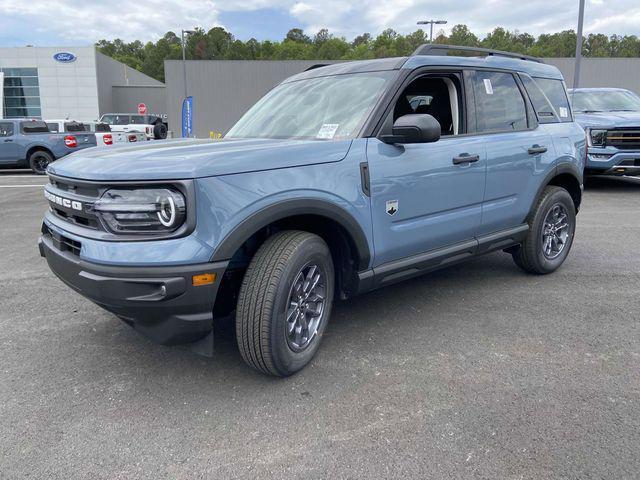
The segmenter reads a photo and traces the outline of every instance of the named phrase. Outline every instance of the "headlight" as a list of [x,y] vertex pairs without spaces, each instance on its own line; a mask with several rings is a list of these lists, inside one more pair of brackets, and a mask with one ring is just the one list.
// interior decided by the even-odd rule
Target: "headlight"
[[591,129],[589,137],[591,146],[600,146],[604,147],[606,143],[607,130],[601,130]]
[[137,189],[108,189],[95,204],[93,208],[108,230],[116,234],[155,234],[170,233],[175,231],[184,224],[186,217],[186,205],[184,196],[179,191],[168,188],[141,188]]

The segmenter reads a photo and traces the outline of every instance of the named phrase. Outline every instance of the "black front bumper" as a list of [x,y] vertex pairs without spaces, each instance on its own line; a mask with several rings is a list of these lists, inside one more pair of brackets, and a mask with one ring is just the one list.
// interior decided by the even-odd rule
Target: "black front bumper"
[[[163,345],[172,345],[196,342],[213,334],[213,308],[217,292],[228,262],[221,262],[181,266],[153,267],[127,267],[102,265],[85,261],[71,251],[63,251],[51,234],[43,234],[39,241],[40,255],[45,257],[52,271],[67,285],[105,309],[113,313],[144,335]],[[216,281],[211,285],[193,286],[192,276],[204,273],[216,273]],[[208,348],[200,353],[210,353]]]

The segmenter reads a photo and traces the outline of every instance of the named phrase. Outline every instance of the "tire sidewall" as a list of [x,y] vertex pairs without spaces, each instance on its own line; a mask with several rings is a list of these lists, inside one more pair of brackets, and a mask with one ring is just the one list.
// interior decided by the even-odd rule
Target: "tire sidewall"
[[53,162],[53,159],[51,155],[44,151],[34,151],[29,158],[29,165],[33,172],[39,175],[43,175],[46,174],[46,167],[42,170],[36,167],[35,163],[39,157],[46,158],[47,162],[47,166]]
[[[323,240],[318,237],[308,237],[296,250],[291,259],[286,265],[277,288],[271,315],[270,339],[273,364],[282,375],[290,375],[302,369],[313,357],[318,349],[331,314],[335,285],[333,261],[329,250]],[[302,268],[309,263],[314,263],[324,270],[326,281],[326,295],[323,318],[316,336],[308,347],[301,352],[295,352],[289,347],[286,337],[286,311],[289,301],[290,290],[296,277]]]
[[167,129],[165,125],[161,123],[159,123],[154,126],[154,139],[159,140],[166,139],[167,135]]
[[[541,270],[545,272],[552,272],[559,268],[565,261],[571,249],[575,235],[576,223],[576,213],[573,201],[569,193],[564,190],[559,189],[546,197],[541,204],[535,216],[534,223],[532,226],[532,237],[534,241],[535,260]],[[560,255],[554,259],[550,259],[545,256],[543,252],[543,245],[542,234],[544,227],[544,220],[551,209],[557,204],[561,204],[567,211],[570,225],[569,234],[566,245]]]

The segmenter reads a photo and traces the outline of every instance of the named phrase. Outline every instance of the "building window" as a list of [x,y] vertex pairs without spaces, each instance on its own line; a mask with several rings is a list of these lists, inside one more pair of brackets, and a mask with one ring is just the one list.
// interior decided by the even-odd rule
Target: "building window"
[[19,118],[23,117],[36,118],[41,118],[41,108],[39,88],[38,72],[37,68],[8,68],[0,68],[0,72],[4,73],[4,82],[3,89],[4,99],[3,114],[4,118]]

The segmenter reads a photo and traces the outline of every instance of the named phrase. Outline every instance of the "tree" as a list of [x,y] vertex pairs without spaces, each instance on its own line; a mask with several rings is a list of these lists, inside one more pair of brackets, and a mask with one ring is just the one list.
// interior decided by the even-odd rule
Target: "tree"
[[[319,30],[312,39],[299,28],[292,28],[281,42],[267,40],[260,42],[253,37],[245,42],[236,38],[222,27],[215,27],[207,31],[199,27],[187,38],[186,53],[187,59],[262,59],[300,60],[309,59],[354,60],[409,55],[427,41],[424,30],[418,30],[403,36],[392,29],[386,29],[374,39],[368,32],[357,36],[349,43],[344,37],[335,37],[326,29]],[[537,38],[529,34],[498,27],[481,40],[464,25],[460,24],[453,27],[448,37],[443,30],[438,32],[434,43],[489,48],[516,52],[542,57],[572,57],[575,53],[576,34],[573,30],[541,35]],[[126,42],[120,39],[97,41],[96,46],[98,51],[164,82],[164,60],[181,58],[181,39],[175,32],[168,32],[155,42],[148,42],[143,45],[140,41]],[[583,55],[594,57],[640,57],[640,39],[634,35],[608,35],[593,33],[583,39]]]
[[309,37],[305,35],[303,30],[298,28],[292,28],[286,35],[285,40],[289,40],[294,42],[303,43],[310,43],[311,41]]

